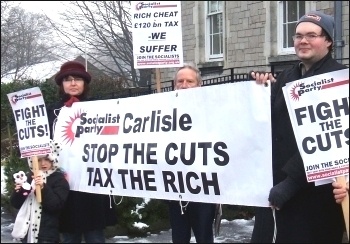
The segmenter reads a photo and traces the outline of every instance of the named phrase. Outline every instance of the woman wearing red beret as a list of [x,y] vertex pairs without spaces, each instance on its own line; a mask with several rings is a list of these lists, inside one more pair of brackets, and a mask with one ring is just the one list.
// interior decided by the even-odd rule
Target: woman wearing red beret
[[[80,243],[83,236],[86,243],[105,243],[104,229],[107,225],[116,225],[116,212],[112,203],[110,207],[110,200],[108,195],[97,194],[75,191],[70,191],[60,219],[60,232],[62,233],[63,243]],[[48,116],[52,137],[53,135],[55,121],[59,113],[60,109],[64,106],[70,107],[74,102],[87,101],[87,97],[89,89],[89,84],[91,80],[91,75],[85,69],[84,65],[76,61],[68,61],[61,66],[60,70],[55,77],[56,82],[59,87],[60,101],[48,110]]]

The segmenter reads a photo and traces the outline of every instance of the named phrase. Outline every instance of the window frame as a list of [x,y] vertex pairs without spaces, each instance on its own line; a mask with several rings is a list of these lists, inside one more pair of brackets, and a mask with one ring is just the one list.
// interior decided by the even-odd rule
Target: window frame
[[[204,1],[205,5],[205,53],[206,61],[221,61],[224,59],[225,47],[225,16],[224,12],[225,6],[225,1]],[[211,41],[210,26],[211,16],[215,15],[219,15],[220,13],[222,16],[222,24],[221,45],[221,53],[219,54],[211,54],[210,52],[212,43]],[[209,6],[210,2],[222,2],[222,9],[212,13],[209,13]]]
[[[283,16],[284,12],[283,3],[289,1],[278,1],[277,12],[277,39],[278,55],[284,55],[295,54],[295,51],[294,46],[289,47],[285,48],[283,47],[284,39],[284,27]],[[292,22],[288,22],[286,23],[291,23],[295,22],[306,13],[312,10],[315,10],[316,5],[316,1],[304,1],[305,3],[305,12],[296,18],[298,19]],[[298,6],[297,6],[299,9],[299,2],[302,2],[300,1],[296,1],[298,2]],[[299,13],[299,11],[296,12]],[[290,38],[292,38],[291,35]]]

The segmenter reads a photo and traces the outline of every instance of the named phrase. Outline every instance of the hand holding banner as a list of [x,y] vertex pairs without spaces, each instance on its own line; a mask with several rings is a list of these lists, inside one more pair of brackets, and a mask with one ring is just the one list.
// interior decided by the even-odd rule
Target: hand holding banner
[[[39,170],[40,170],[39,167],[38,160],[37,156],[33,156],[32,159],[33,165],[33,169],[34,177],[38,176]],[[36,193],[36,198],[39,203],[41,203],[41,190],[40,185],[36,185],[35,187]]]
[[[349,195],[348,193],[344,199],[341,204],[342,206],[343,213],[345,222],[347,235],[347,236],[349,240]],[[340,176],[336,178],[337,183],[338,181],[344,188],[346,185],[346,181],[345,176]]]

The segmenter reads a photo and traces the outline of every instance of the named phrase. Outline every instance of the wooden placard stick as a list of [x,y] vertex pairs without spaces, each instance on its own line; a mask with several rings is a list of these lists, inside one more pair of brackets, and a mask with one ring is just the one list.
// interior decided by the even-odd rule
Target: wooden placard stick
[[[37,156],[32,156],[33,169],[34,177],[38,176],[38,175],[40,172],[38,160]],[[35,189],[36,193],[36,198],[39,203],[41,203],[41,189],[40,185],[36,185]]]
[[[341,204],[342,206],[343,214],[345,222],[346,230],[348,239],[349,241],[349,194],[347,193],[346,197],[344,199]],[[342,185],[342,187],[346,187],[346,180],[344,175],[342,176],[340,176],[336,177],[336,181]]]
[[155,68],[156,78],[157,92],[158,93],[162,92],[161,91],[160,76],[160,70],[159,68]]

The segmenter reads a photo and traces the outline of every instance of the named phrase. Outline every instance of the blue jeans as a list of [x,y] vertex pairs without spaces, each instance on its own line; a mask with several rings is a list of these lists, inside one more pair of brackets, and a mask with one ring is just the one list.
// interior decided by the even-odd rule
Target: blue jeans
[[[215,214],[216,204],[208,203],[190,202],[185,209],[183,209],[184,214],[181,214],[181,209],[178,201],[169,201],[169,214],[170,222],[172,230],[172,243],[190,243],[191,235],[191,228],[193,232],[197,243],[213,243],[214,239],[213,232],[213,225]],[[188,202],[182,202],[182,205],[184,205]]]
[[78,233],[62,233],[63,240],[61,241],[64,243],[81,243],[83,235],[85,243],[105,243],[105,239],[104,232],[103,230],[92,230],[94,231],[89,231]]

